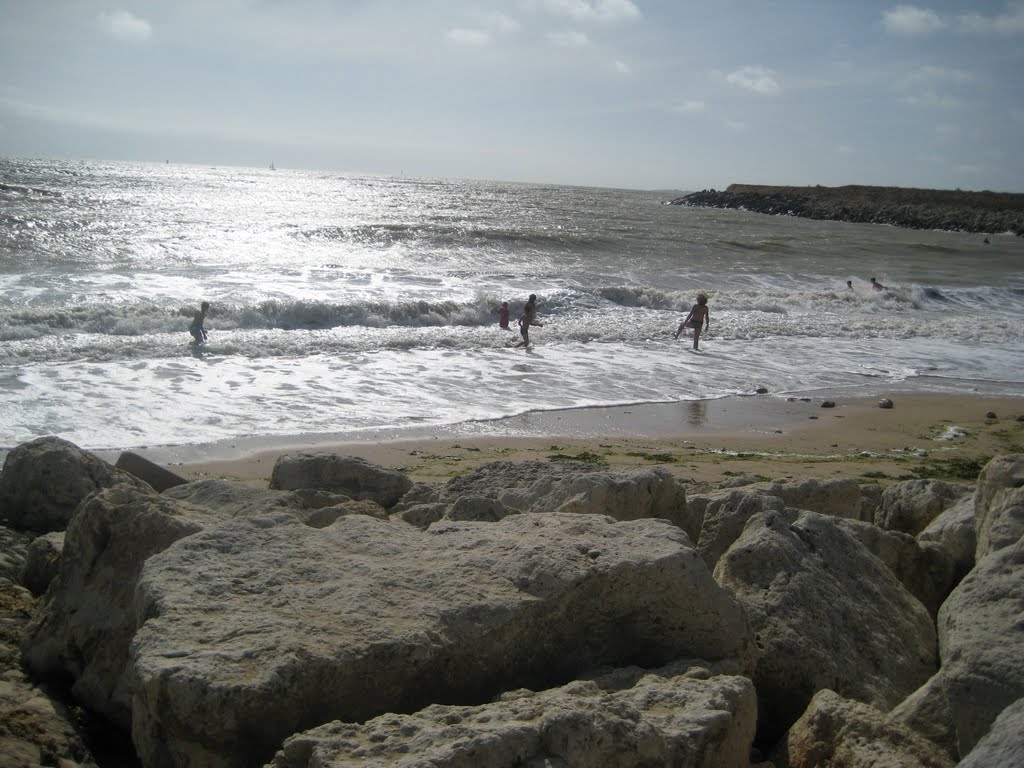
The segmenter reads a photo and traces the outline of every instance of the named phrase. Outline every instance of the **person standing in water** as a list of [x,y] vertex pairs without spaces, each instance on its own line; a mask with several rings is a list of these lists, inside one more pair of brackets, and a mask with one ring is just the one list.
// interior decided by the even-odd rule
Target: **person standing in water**
[[536,295],[531,294],[518,321],[522,340],[514,346],[519,347],[528,347],[530,343],[529,336],[529,326],[534,325],[543,328],[543,324],[536,321],[537,312],[536,303]]
[[696,295],[697,303],[693,305],[687,317],[679,326],[673,337],[678,339],[683,330],[688,327],[693,328],[693,350],[699,350],[698,345],[702,330],[709,328],[709,318],[710,314],[707,305],[708,298],[702,291]]
[[507,301],[503,301],[500,306],[496,311],[499,317],[499,327],[502,329],[509,330],[509,307]]
[[208,335],[204,327],[205,318],[210,306],[208,302],[204,301],[201,305],[200,310],[195,313],[193,320],[189,328],[189,332],[193,337],[197,345],[205,343]]

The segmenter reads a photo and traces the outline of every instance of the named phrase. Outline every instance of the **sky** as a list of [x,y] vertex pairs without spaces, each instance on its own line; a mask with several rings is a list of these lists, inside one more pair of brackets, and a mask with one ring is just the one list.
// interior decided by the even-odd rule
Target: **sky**
[[466,178],[662,190],[724,189],[730,183],[821,185],[865,184],[1024,192],[1024,0],[902,3],[862,0],[253,0],[0,0],[0,155],[11,156],[290,168],[417,177]]

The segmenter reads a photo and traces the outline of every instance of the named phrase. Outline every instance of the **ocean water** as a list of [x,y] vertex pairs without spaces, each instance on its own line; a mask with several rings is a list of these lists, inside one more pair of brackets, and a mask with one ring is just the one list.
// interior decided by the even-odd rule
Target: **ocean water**
[[[677,193],[436,179],[363,177],[330,172],[0,159],[0,450],[52,433],[94,450],[196,444],[263,436],[360,436],[573,407],[715,399],[767,387],[773,398],[827,393],[870,396],[909,390],[1024,395],[1024,238],[929,232],[665,205]],[[519,333],[498,328],[495,307],[509,300],[514,321],[530,293],[538,294],[541,323],[528,350],[513,348]],[[699,290],[710,295],[711,325],[698,354],[671,336]],[[195,349],[186,328],[202,300],[211,302],[208,344]],[[872,275],[888,287],[883,293],[869,289]]]

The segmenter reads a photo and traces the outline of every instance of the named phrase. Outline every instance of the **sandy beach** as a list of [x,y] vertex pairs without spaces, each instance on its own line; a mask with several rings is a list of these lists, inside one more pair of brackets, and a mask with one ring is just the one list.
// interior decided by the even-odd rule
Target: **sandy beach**
[[399,469],[417,481],[439,483],[491,461],[578,459],[602,466],[660,466],[695,483],[712,484],[743,475],[761,478],[852,478],[881,484],[924,476],[971,482],[984,462],[995,455],[1024,451],[1024,398],[937,394],[893,393],[891,409],[880,408],[878,398],[834,399],[835,407],[824,407],[822,398],[782,398],[760,395],[715,400],[540,412],[504,419],[408,433],[375,432],[358,436],[251,439],[212,445],[139,451],[191,480],[219,477],[266,485],[278,455],[307,451],[353,454],[381,466]]

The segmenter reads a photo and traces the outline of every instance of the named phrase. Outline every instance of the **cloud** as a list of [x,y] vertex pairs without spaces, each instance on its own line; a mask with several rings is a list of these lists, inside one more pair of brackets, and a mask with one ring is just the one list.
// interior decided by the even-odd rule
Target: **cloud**
[[961,102],[953,97],[946,95],[939,94],[929,90],[917,95],[906,96],[903,101],[908,104],[913,106],[930,107],[946,109],[956,109],[963,106]]
[[534,0],[532,5],[537,6],[552,15],[566,17],[583,22],[593,21],[607,23],[641,17],[640,9],[630,0]]
[[616,60],[613,65],[616,72],[624,75],[631,74],[632,71],[630,67],[627,63],[620,60]]
[[485,31],[481,30],[458,28],[450,29],[445,36],[451,41],[457,44],[464,45],[480,46],[487,45],[490,41],[490,35]]
[[578,31],[572,30],[568,30],[564,32],[558,32],[548,33],[547,37],[550,42],[558,47],[575,48],[584,47],[589,45],[590,41],[587,35]]
[[905,77],[905,84],[940,81],[959,84],[971,82],[974,78],[971,74],[959,69],[949,69],[926,64],[914,70]]
[[960,16],[959,21],[962,29],[968,32],[979,34],[993,34],[1010,35],[1024,33],[1024,2],[1016,2],[1008,5],[1005,12],[991,17],[976,13],[972,13]]
[[101,14],[98,19],[101,29],[110,36],[119,41],[135,43],[144,42],[152,36],[152,28],[149,23],[126,11],[117,11]]
[[883,25],[888,32],[895,34],[907,36],[920,36],[929,34],[945,27],[947,23],[930,9],[924,9],[911,5],[898,5],[883,13]]
[[492,13],[479,13],[480,22],[486,27],[501,32],[515,32],[521,27],[518,21],[506,15],[498,12]]
[[733,85],[762,94],[773,94],[779,92],[781,88],[773,71],[759,66],[744,66],[727,75],[726,80]]
[[693,113],[704,112],[706,108],[705,102],[700,100],[686,100],[680,104],[673,107],[673,112],[684,113]]

